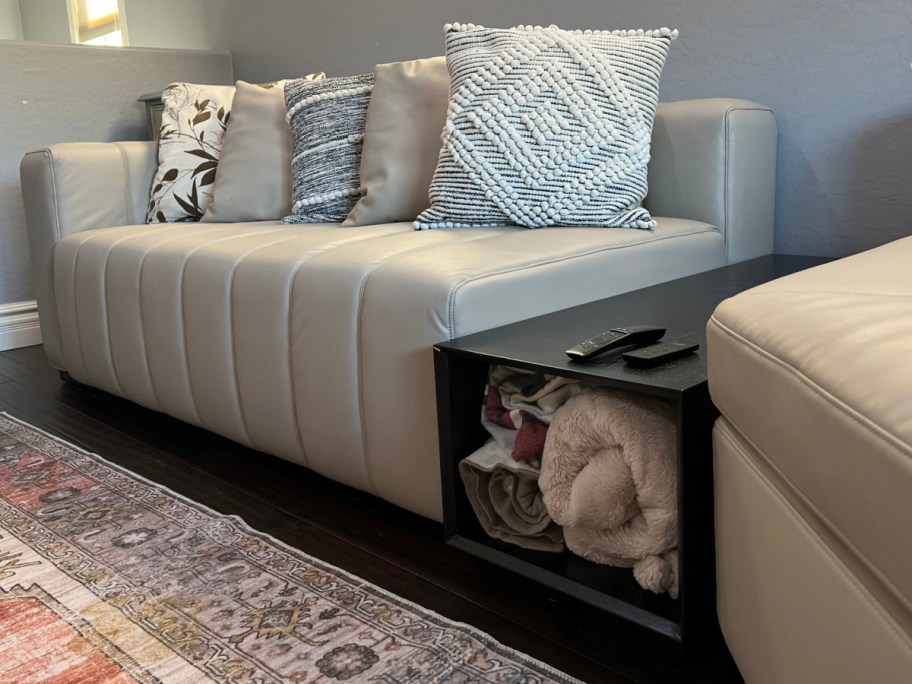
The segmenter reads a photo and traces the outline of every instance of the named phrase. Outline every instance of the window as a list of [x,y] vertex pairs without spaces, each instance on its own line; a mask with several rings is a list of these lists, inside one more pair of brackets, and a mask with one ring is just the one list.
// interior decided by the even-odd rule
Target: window
[[71,6],[71,19],[75,33],[75,42],[91,45],[121,46],[126,43],[124,32],[124,22],[123,13],[118,0],[70,0]]

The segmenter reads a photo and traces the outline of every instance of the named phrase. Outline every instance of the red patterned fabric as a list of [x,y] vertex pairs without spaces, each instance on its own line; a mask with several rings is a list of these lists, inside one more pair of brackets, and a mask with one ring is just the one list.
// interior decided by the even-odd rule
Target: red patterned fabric
[[510,455],[514,461],[525,461],[540,458],[543,452],[548,426],[540,421],[530,412],[520,409],[509,410],[504,407],[502,397],[498,388],[488,385],[486,393],[485,413],[488,420],[495,424],[505,428],[517,431],[514,445]]

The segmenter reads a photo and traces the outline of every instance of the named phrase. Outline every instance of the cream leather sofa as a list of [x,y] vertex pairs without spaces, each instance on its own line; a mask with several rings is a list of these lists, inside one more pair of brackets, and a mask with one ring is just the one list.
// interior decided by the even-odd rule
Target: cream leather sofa
[[[696,100],[660,105],[655,126],[647,205],[659,222],[655,230],[557,228],[536,230],[509,228],[416,231],[407,223],[346,229],[335,225],[284,225],[278,222],[234,224],[192,223],[141,225],[157,158],[153,142],[56,144],[27,154],[21,172],[44,345],[51,364],[78,380],[299,464],[433,519],[442,519],[431,345],[436,342],[772,252],[776,130],[773,114],[765,107],[741,100]],[[592,321],[595,329],[622,321]]]
[[912,392],[912,237],[882,247],[762,285],[721,303],[708,326],[709,381],[713,399],[722,413],[714,433],[718,598],[718,613],[725,637],[747,683],[899,684],[912,681]]

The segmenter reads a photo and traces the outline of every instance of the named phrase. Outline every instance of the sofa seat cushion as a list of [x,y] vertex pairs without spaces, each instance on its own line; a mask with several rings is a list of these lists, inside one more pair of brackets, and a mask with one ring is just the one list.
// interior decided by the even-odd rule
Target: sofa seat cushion
[[713,399],[734,429],[751,445],[794,506],[805,512],[813,526],[854,574],[868,579],[883,604],[897,606],[908,616],[912,600],[912,548],[908,543],[908,521],[912,516],[912,409],[908,394],[912,379],[912,290],[908,276],[912,255],[912,239],[905,240],[768,283],[721,303],[708,325],[709,379]]
[[432,346],[442,340],[722,265],[725,255],[722,236],[713,226],[679,219],[659,219],[655,230],[489,228],[415,231],[408,222],[346,229],[335,225],[287,225],[277,222],[132,226],[85,231],[63,238],[54,249],[54,278],[66,367],[74,378],[270,453],[304,464],[334,479],[371,492],[428,517],[441,518]]

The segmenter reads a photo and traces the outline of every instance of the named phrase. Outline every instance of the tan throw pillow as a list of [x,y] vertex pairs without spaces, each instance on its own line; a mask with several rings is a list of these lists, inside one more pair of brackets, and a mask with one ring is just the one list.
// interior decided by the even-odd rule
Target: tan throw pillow
[[358,226],[414,220],[419,213],[429,207],[428,189],[436,167],[441,146],[441,134],[446,118],[450,77],[443,56],[435,58],[377,65],[374,72],[375,83],[367,114],[360,170],[361,185],[365,192],[343,222],[343,226]]
[[158,155],[159,166],[153,182],[147,214],[147,223],[199,220],[208,206],[235,90],[235,86],[221,86],[175,83],[168,86],[162,93],[163,108]]
[[[291,132],[287,122],[283,90],[285,81],[262,84],[252,84],[238,80],[231,116],[231,125],[226,131],[210,204],[202,218],[202,222],[236,222],[280,219],[291,211]],[[321,72],[308,75],[305,80],[321,80],[325,75]]]

